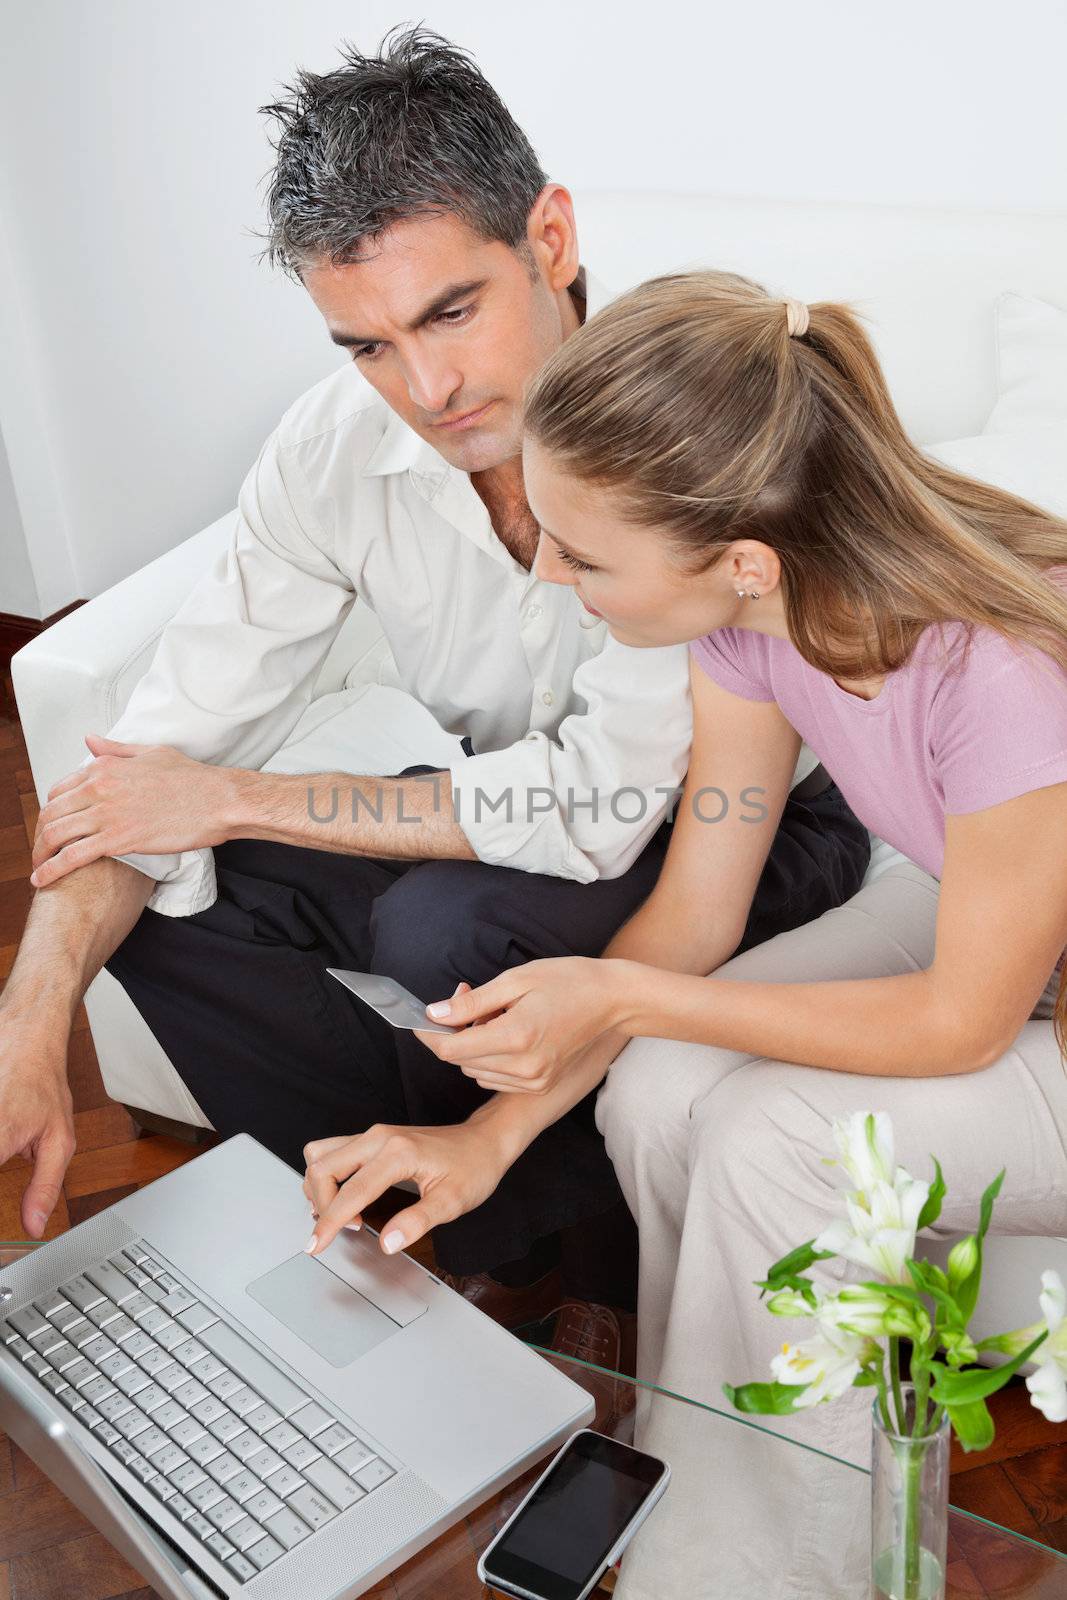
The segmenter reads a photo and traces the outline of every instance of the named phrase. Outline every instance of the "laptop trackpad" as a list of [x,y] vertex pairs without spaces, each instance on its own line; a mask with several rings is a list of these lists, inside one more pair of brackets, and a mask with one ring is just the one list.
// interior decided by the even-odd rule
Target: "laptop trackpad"
[[247,1293],[333,1366],[343,1368],[398,1331],[400,1326],[360,1293],[303,1252],[281,1264],[247,1287]]

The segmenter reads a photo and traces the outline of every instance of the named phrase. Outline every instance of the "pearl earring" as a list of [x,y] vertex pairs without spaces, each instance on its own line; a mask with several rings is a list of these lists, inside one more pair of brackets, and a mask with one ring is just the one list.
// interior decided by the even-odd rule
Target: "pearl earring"
[[738,598],[745,598],[745,591],[739,589],[736,593]]
[[752,600],[756,600],[760,597],[758,592],[752,591],[749,596]]

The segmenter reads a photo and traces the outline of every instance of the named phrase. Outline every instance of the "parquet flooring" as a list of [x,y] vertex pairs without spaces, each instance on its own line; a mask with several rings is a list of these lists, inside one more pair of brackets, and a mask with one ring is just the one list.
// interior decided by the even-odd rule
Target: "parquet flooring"
[[[0,1433],[0,1600],[153,1600],[153,1593],[17,1446]],[[994,1448],[976,1459],[953,1453],[952,1503],[1067,1552],[1067,1451],[1061,1442],[1062,1430],[1042,1422],[1021,1384],[1015,1381],[992,1401],[998,1429]],[[196,1155],[195,1146],[158,1133],[141,1134],[124,1109],[108,1100],[102,1083],[84,1008],[79,1006],[70,1043],[69,1062],[78,1145],[48,1237],[56,1235]],[[0,985],[10,971],[33,893],[28,878],[37,807],[27,753],[16,714],[6,659],[0,654]],[[978,1576],[988,1568],[986,1532],[977,1526],[953,1540],[949,1593],[960,1598],[1026,1592],[1009,1587],[986,1588]],[[18,1157],[0,1167],[0,1238],[21,1237],[19,1202],[27,1170]],[[373,1592],[384,1597],[401,1593],[390,1579]],[[454,1538],[469,1537],[462,1524]]]

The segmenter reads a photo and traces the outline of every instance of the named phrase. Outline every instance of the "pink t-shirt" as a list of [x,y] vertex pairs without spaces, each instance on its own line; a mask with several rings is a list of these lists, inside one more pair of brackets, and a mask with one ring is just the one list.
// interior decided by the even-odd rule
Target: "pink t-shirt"
[[[807,663],[789,641],[746,630],[720,629],[689,646],[700,667],[725,689],[745,699],[774,701],[834,779],[856,816],[874,833],[940,880],[943,866],[946,814],[974,812],[1067,779],[1067,675],[1042,650],[1016,646],[992,629],[977,628],[964,663],[956,655],[966,631],[959,622],[925,628],[906,664],[886,677],[882,690],[873,700],[862,700]],[[1050,570],[1049,577],[1067,590],[1067,564]]]

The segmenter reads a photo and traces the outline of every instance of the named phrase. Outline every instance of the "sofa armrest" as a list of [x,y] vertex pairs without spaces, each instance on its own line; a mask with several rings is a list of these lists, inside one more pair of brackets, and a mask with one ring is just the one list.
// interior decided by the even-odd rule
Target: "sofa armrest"
[[232,535],[234,512],[230,513],[46,629],[11,657],[12,682],[38,798],[42,805],[51,785],[80,765],[88,753],[83,737],[89,732],[107,733],[124,709],[134,687],[148,667],[164,627],[213,561],[224,551]]

